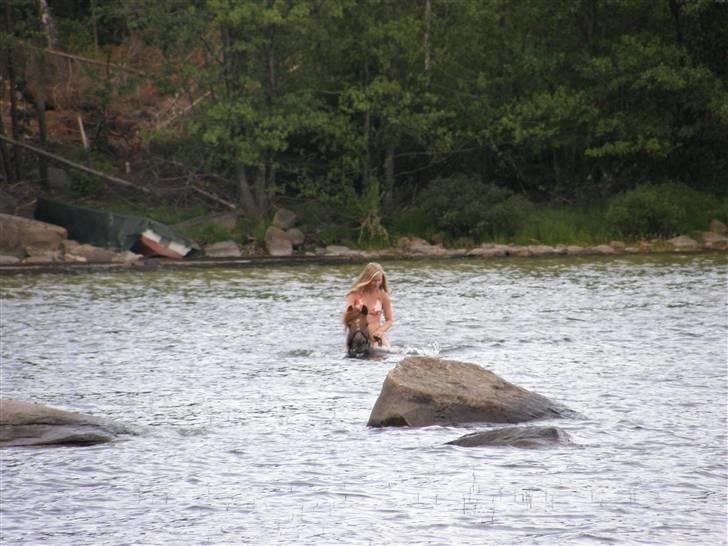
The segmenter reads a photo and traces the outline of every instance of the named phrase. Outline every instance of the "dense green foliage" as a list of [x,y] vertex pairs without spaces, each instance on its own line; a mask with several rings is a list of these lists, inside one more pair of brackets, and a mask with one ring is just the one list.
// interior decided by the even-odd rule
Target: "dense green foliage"
[[477,241],[493,239],[498,235],[510,236],[525,225],[533,207],[523,196],[514,194],[511,190],[461,176],[434,179],[418,198],[418,206],[424,217],[428,218],[431,228],[452,237],[468,237]]
[[717,199],[679,183],[666,183],[655,185],[644,185],[616,196],[611,199],[607,213],[607,220],[616,231],[627,237],[652,236],[669,236],[694,230],[705,229],[711,217],[719,216]]
[[[318,201],[337,212],[327,216],[342,227],[320,233],[322,240],[384,241],[391,235],[413,232],[483,240],[514,236],[549,242],[560,224],[576,222],[563,237],[575,239],[610,235],[669,234],[689,227],[704,214],[692,205],[701,199],[692,190],[722,196],[728,187],[728,88],[728,3],[711,0],[568,0],[533,2],[502,0],[250,0],[131,0],[48,0],[56,21],[58,49],[100,58],[109,48],[141,43],[160,60],[153,73],[153,86],[195,104],[173,123],[145,134],[148,155],[165,158],[164,176],[192,176],[208,190],[236,202],[256,226],[282,197]],[[8,0],[13,23],[2,33],[3,43],[37,43],[43,31],[27,2]],[[109,79],[95,87],[97,113],[108,110]],[[590,215],[562,211],[602,210],[611,198],[608,214],[586,228]],[[667,186],[652,185],[662,179],[675,183]]]

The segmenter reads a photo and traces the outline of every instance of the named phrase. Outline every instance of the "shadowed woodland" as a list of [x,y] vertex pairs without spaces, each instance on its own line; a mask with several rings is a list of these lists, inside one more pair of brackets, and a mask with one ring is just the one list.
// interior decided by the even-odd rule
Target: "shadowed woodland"
[[[235,237],[257,240],[277,206],[295,209],[312,238],[322,244],[384,245],[400,234],[462,244],[492,241],[590,242],[616,237],[668,236],[703,228],[712,217],[727,222],[728,62],[728,3],[714,0],[563,0],[558,2],[494,0],[405,0],[401,1],[305,0],[239,2],[220,0],[5,0],[0,38],[2,87],[2,191],[16,198],[20,212],[39,191],[119,211],[149,214],[169,223],[225,209],[241,213]],[[230,237],[211,226],[194,234],[208,241]],[[64,186],[54,180],[53,167],[62,167],[69,178]]]

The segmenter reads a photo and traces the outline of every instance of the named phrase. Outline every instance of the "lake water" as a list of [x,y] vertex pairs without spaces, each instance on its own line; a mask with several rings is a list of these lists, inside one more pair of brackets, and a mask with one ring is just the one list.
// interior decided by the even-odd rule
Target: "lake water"
[[[344,358],[340,315],[344,293],[362,265],[312,265],[58,274],[0,275],[2,333],[0,395],[103,416],[137,426],[141,434],[96,447],[1,449],[0,533],[3,544],[445,544],[725,544],[728,472],[727,419],[728,257],[706,254],[695,256],[385,262],[396,320],[390,338],[400,352],[369,361]],[[406,354],[428,354],[480,364],[512,382],[569,406],[585,417],[532,423],[560,426],[575,443],[546,449],[464,448],[444,443],[487,426],[369,429],[366,424],[387,372]]]

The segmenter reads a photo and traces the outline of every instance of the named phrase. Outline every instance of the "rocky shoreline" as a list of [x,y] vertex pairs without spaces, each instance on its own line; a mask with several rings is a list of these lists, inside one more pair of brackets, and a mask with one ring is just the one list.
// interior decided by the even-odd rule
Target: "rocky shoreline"
[[[728,227],[714,219],[707,230],[695,238],[683,235],[666,240],[648,240],[631,243],[616,241],[594,246],[533,244],[526,245],[486,243],[474,248],[449,248],[417,238],[400,237],[391,248],[372,250],[358,250],[339,245],[331,245],[324,247],[303,247],[302,243],[285,245],[285,251],[281,251],[280,243],[273,244],[266,236],[266,250],[244,247],[232,240],[213,244],[203,248],[201,255],[177,260],[145,257],[132,252],[98,247],[69,240],[65,228],[22,217],[0,214],[0,273],[36,270],[64,270],[82,268],[98,269],[180,267],[203,267],[241,265],[314,263],[343,263],[382,260],[477,258],[482,259],[510,257],[585,256],[608,256],[659,253],[676,253],[723,252],[728,250]],[[273,225],[269,231],[279,239],[285,236],[284,230]],[[289,226],[288,231],[295,229]]]

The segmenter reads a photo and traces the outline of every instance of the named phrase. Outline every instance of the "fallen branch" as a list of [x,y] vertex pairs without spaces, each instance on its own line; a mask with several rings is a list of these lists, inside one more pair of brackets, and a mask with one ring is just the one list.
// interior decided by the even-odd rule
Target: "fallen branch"
[[204,196],[221,204],[233,210],[237,209],[236,205],[219,197],[196,186],[190,184],[190,188]]
[[71,161],[55,154],[50,153],[31,145],[20,142],[0,134],[0,139],[14,145],[27,149],[36,154],[95,176],[110,182],[127,187],[152,195],[157,195],[157,193],[147,188],[139,186],[130,182]]
[[44,52],[48,54],[66,58],[89,64],[100,65],[98,66],[108,67],[143,76],[148,77],[148,74],[143,71],[137,69],[131,68],[116,64],[71,54],[48,48],[40,48],[27,44],[21,42],[24,46]]
[[[212,93],[209,91],[204,94],[196,99],[182,110],[172,115],[173,116],[165,121],[159,122],[157,126],[160,128],[166,127],[176,120],[176,119],[185,114]],[[176,105],[176,99],[175,101],[175,107]]]

